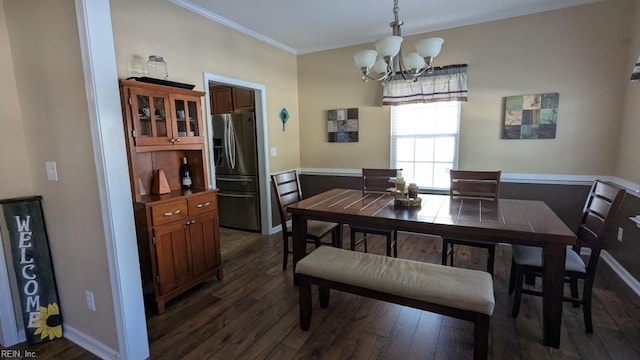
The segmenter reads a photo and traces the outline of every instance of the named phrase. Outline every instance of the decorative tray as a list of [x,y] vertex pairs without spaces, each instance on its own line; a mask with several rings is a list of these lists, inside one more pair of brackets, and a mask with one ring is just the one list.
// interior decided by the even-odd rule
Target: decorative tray
[[176,82],[167,80],[159,79],[148,77],[130,77],[126,79],[129,80],[133,79],[140,82],[150,83],[155,84],[167,86],[176,87],[191,90],[195,88],[195,85],[183,83]]
[[421,205],[422,199],[419,197],[415,198],[400,197],[396,198],[394,202],[394,206],[405,207],[420,207]]
[[399,198],[403,196],[404,194],[404,192],[399,190],[394,187],[390,187],[392,188],[387,188],[387,190],[389,193],[391,195],[397,198]]

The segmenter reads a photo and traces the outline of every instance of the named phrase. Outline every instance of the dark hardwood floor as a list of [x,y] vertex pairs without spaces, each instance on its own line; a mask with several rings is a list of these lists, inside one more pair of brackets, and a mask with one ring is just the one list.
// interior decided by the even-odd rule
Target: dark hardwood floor
[[[467,322],[409,308],[333,291],[329,308],[321,309],[315,295],[313,314],[310,331],[300,331],[298,323],[297,289],[292,284],[291,267],[284,273],[281,268],[281,238],[279,234],[267,236],[223,230],[224,281],[211,280],[167,304],[166,314],[148,317],[151,359],[467,359],[472,357],[472,326]],[[594,290],[593,318],[594,334],[585,333],[581,309],[564,304],[561,349],[554,349],[543,346],[541,336],[541,298],[524,296],[519,317],[515,320],[510,317],[511,299],[507,291],[510,260],[510,247],[501,245],[496,248],[495,278],[496,310],[491,321],[489,358],[495,359],[640,359],[640,301],[604,262],[600,263]],[[399,257],[439,264],[441,240],[402,232],[399,236]],[[95,357],[67,340],[63,339],[34,346],[20,345],[11,348],[35,351],[40,359],[82,359]],[[486,250],[456,246],[456,265],[479,269],[485,268]],[[384,254],[384,238],[373,237],[369,239],[370,252]]]

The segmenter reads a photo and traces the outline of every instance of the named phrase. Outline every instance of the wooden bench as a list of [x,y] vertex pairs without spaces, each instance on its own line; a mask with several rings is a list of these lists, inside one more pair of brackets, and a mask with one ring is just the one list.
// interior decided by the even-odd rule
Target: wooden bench
[[297,263],[295,273],[299,287],[300,317],[300,326],[302,330],[308,330],[312,316],[311,283],[319,286],[320,307],[327,308],[329,300],[329,289],[333,289],[423,310],[473,322],[474,326],[474,359],[486,359],[488,354],[489,322],[495,306],[492,277],[488,272],[451,267],[346,250],[323,246],[313,251]]

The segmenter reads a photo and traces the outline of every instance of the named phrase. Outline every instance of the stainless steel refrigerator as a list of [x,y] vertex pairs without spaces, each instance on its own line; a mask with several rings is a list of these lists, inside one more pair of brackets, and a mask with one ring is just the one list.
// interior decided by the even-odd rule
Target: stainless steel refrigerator
[[255,113],[251,112],[235,114],[220,114],[212,115],[213,135],[213,154],[215,163],[216,185],[219,190],[218,194],[220,226],[253,231],[260,231],[260,203],[257,158]]

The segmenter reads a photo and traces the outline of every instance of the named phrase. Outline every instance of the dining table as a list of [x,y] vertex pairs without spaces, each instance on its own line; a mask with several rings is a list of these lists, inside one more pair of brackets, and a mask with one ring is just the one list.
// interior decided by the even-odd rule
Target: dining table
[[[364,227],[372,227],[417,233],[437,235],[451,239],[474,240],[541,247],[543,256],[543,344],[559,349],[561,332],[566,246],[575,244],[576,236],[544,201],[509,199],[474,199],[453,197],[443,194],[420,194],[420,206],[402,206],[391,193],[364,193],[360,190],[335,188],[318,194],[288,206],[288,211],[292,216],[293,246],[293,266],[306,255],[307,220],[317,220]],[[408,204],[415,205],[415,201]]]

